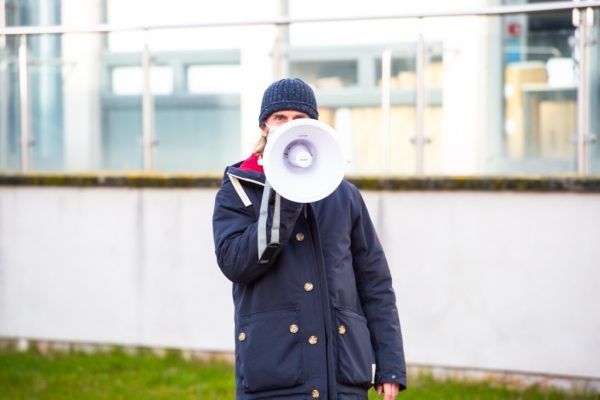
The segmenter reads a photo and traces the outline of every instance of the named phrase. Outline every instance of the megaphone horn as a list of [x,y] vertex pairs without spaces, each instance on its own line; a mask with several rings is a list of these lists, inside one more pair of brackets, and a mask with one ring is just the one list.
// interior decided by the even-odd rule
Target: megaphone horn
[[343,178],[347,162],[337,134],[330,126],[317,120],[309,119],[297,119],[284,124],[269,134],[263,154],[262,162],[266,178],[276,192],[286,199],[301,203],[309,203],[323,199],[333,192],[339,185]]

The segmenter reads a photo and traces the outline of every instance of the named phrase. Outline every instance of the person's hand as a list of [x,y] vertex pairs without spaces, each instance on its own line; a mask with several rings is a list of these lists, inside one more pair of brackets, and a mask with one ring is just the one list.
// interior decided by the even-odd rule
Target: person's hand
[[378,395],[384,394],[383,400],[395,400],[399,392],[399,384],[397,383],[383,383],[383,385],[377,385],[376,384],[375,389]]

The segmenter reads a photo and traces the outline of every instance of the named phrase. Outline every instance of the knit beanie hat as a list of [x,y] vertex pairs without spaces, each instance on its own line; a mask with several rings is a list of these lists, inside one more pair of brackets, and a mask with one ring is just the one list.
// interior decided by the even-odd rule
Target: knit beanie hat
[[285,78],[271,84],[265,91],[263,96],[259,118],[259,124],[265,122],[269,116],[275,112],[283,110],[293,110],[303,112],[313,119],[318,119],[317,104],[313,90],[303,80],[296,78]]

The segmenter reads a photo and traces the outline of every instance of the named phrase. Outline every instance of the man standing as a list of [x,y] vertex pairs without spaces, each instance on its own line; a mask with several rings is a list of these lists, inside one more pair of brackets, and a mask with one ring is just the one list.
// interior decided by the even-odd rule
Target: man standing
[[236,399],[304,399],[367,400],[367,390],[372,386],[387,400],[395,399],[399,391],[406,389],[406,372],[401,332],[389,267],[360,193],[354,185],[344,180],[334,192],[323,200],[308,204],[296,203],[276,195],[266,181],[260,161],[269,130],[297,118],[319,118],[313,90],[300,79],[283,79],[270,85],[264,93],[259,118],[261,138],[254,152],[248,159],[227,168],[215,202],[213,229],[218,266],[232,283],[235,309],[235,353]]

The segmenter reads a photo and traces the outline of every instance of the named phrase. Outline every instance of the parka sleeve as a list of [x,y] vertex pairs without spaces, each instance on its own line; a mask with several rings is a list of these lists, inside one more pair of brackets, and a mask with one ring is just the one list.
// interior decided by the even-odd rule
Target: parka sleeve
[[361,304],[367,318],[371,339],[377,362],[375,378],[375,384],[388,383],[400,383],[400,390],[407,389],[406,368],[400,324],[390,270],[382,247],[376,233],[365,204],[359,191],[354,187],[355,212],[351,238],[353,261]]
[[224,275],[234,283],[247,284],[260,277],[272,267],[281,248],[288,240],[302,207],[301,203],[295,203],[281,198],[281,205],[279,231],[279,241],[271,242],[270,233],[273,221],[273,201],[271,200],[269,205],[267,223],[267,248],[259,257],[258,250],[258,223],[257,218],[252,207],[245,207],[229,181],[225,181],[222,187],[217,193],[213,215],[213,232],[217,262]]

